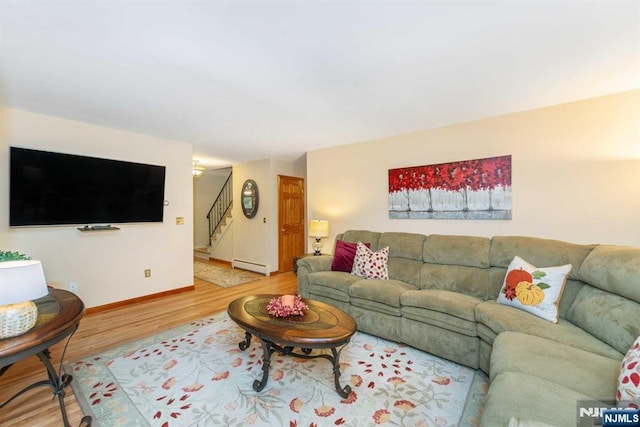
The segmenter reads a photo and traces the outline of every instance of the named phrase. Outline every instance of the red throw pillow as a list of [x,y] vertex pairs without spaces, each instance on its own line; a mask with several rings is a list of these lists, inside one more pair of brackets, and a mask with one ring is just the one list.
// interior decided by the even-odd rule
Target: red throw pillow
[[[335,249],[334,256],[331,268],[332,271],[342,271],[346,272],[351,273],[356,252],[357,248],[357,244],[343,241],[337,239]],[[364,243],[369,249],[370,247],[370,243]]]

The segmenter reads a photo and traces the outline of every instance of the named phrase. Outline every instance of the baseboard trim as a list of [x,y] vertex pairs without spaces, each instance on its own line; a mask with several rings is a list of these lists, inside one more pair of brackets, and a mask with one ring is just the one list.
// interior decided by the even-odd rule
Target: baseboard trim
[[195,290],[195,285],[193,285],[180,288],[174,289],[162,292],[156,293],[134,298],[99,306],[87,308],[85,311],[85,315],[93,314],[105,311],[130,305],[155,299],[162,297]]

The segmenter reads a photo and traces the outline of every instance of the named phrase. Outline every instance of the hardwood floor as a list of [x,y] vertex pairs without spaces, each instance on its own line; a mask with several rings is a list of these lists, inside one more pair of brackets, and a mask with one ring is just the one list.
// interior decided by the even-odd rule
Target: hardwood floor
[[[297,292],[296,276],[291,272],[263,278],[257,281],[225,289],[194,278],[195,290],[109,310],[87,315],[81,320],[79,329],[72,338],[65,357],[65,361],[72,361],[188,322],[226,309],[229,302],[243,295],[261,293],[292,294]],[[56,427],[62,425],[62,419],[57,400],[48,387],[39,387],[24,394],[0,410],[0,426],[21,426]],[[7,371],[0,379],[0,403],[4,401],[28,385],[46,378],[46,372],[41,362],[34,356],[18,362]],[[71,426],[78,426],[83,415],[69,386],[66,390],[65,402]],[[51,348],[52,360],[55,367],[59,366],[63,342]]]

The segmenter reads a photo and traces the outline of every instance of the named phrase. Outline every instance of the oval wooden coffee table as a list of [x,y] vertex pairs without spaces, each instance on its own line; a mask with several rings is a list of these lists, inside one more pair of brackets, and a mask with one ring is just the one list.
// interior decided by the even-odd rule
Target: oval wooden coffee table
[[[267,383],[271,356],[274,352],[307,359],[316,358],[324,358],[332,362],[335,386],[339,395],[345,398],[350,394],[351,389],[349,385],[342,388],[339,383],[340,372],[339,367],[339,355],[356,330],[356,323],[350,315],[335,307],[318,301],[303,299],[309,308],[303,316],[292,316],[281,318],[277,318],[268,314],[266,307],[270,300],[280,295],[251,295],[234,300],[229,304],[227,312],[232,320],[245,330],[245,340],[238,344],[241,351],[249,347],[251,336],[256,336],[262,344],[263,354],[262,379],[254,381],[253,386],[254,390],[261,391]],[[330,349],[331,355],[325,353],[317,354],[312,354],[312,349]],[[302,353],[293,352],[293,348],[300,348]]]

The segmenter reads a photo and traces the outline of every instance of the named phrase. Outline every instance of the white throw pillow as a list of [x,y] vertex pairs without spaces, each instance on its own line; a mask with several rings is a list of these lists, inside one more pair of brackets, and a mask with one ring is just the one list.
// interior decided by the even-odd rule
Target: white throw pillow
[[558,305],[568,276],[572,268],[571,264],[553,267],[537,268],[516,255],[510,264],[497,300],[498,303],[512,306],[523,310],[549,321],[558,323]]
[[352,270],[352,274],[367,279],[388,279],[388,261],[389,247],[385,247],[374,252],[361,242],[357,242],[357,247]]
[[640,335],[631,347],[622,361],[620,374],[619,375],[617,392],[616,397],[618,405],[624,405],[628,403],[628,405],[636,408],[640,408]]

